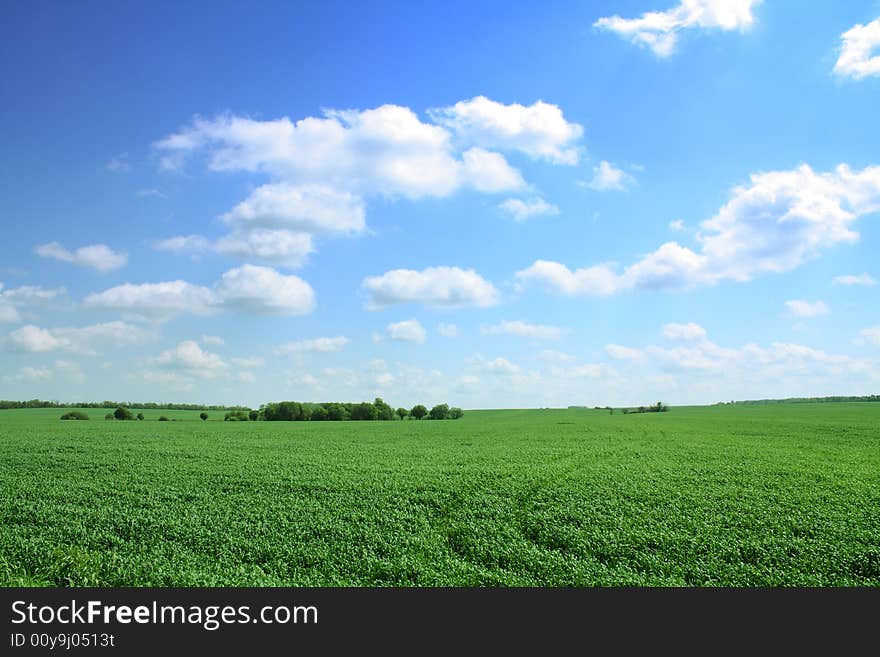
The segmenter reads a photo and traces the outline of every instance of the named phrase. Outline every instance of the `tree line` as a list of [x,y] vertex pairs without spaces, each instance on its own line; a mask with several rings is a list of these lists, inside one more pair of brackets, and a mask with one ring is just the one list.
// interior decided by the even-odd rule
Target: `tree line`
[[428,419],[433,420],[460,419],[464,413],[460,407],[449,407],[446,403],[433,406],[430,410],[420,403],[409,409],[401,407],[395,409],[378,396],[373,403],[328,402],[314,403],[291,401],[272,402],[262,405],[258,411],[248,413],[240,412],[228,412],[226,420],[297,421],[385,421],[413,419],[417,420]]
[[0,410],[11,409],[42,408],[93,408],[97,409],[136,408],[148,410],[197,410],[216,411],[239,410],[250,410],[248,406],[236,405],[214,405],[156,402],[121,402],[108,400],[97,402],[63,402],[34,399],[24,401],[0,400]]

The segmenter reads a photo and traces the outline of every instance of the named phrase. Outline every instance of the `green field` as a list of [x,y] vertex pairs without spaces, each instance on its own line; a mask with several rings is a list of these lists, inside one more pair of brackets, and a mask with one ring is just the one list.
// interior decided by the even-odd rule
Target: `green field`
[[[591,410],[468,411],[459,421],[223,423],[221,411],[202,423],[194,411],[148,411],[144,422],[106,422],[101,409],[89,409],[90,422],[59,421],[66,409],[0,410],[0,583],[5,585],[270,586],[533,586],[653,585],[819,586],[880,585],[880,402],[674,408],[670,412],[626,416]],[[184,421],[154,422],[162,414]]]

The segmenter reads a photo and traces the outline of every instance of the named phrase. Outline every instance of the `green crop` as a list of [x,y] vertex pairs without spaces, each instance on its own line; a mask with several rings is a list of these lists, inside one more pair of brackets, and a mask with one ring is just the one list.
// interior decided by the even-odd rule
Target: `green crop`
[[[58,409],[0,410],[0,583],[5,585],[206,586],[592,586],[596,585],[823,586],[880,585],[880,403],[827,403],[670,409],[668,413],[622,415],[590,410],[469,411],[457,422],[223,422],[220,412],[201,422],[197,411],[145,411],[144,422],[91,421],[61,422]],[[156,422],[161,413],[178,422]]]

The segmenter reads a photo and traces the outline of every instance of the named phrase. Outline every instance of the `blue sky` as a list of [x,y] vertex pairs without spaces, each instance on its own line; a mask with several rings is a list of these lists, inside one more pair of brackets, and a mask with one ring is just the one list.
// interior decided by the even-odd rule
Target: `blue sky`
[[0,278],[0,398],[167,400],[258,405],[268,400],[361,400],[381,396],[394,405],[447,402],[464,408],[710,402],[747,398],[876,393],[880,387],[880,318],[878,314],[880,169],[876,115],[880,97],[880,3],[724,0],[643,0],[628,2],[261,3],[258,10],[243,3],[22,3],[7,7],[0,33],[1,216],[6,228]]

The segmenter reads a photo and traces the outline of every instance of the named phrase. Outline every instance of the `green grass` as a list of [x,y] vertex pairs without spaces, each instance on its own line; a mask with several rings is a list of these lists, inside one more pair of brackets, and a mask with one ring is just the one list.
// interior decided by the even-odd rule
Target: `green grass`
[[[194,411],[149,411],[145,422],[106,422],[100,409],[89,409],[90,422],[59,421],[66,409],[0,410],[0,585],[300,586],[407,585],[522,586],[662,585],[815,586],[880,585],[880,403],[675,408],[667,414],[624,415],[584,410],[469,411],[458,422],[224,423],[219,412],[203,423]],[[154,422],[162,413],[183,422]]]

